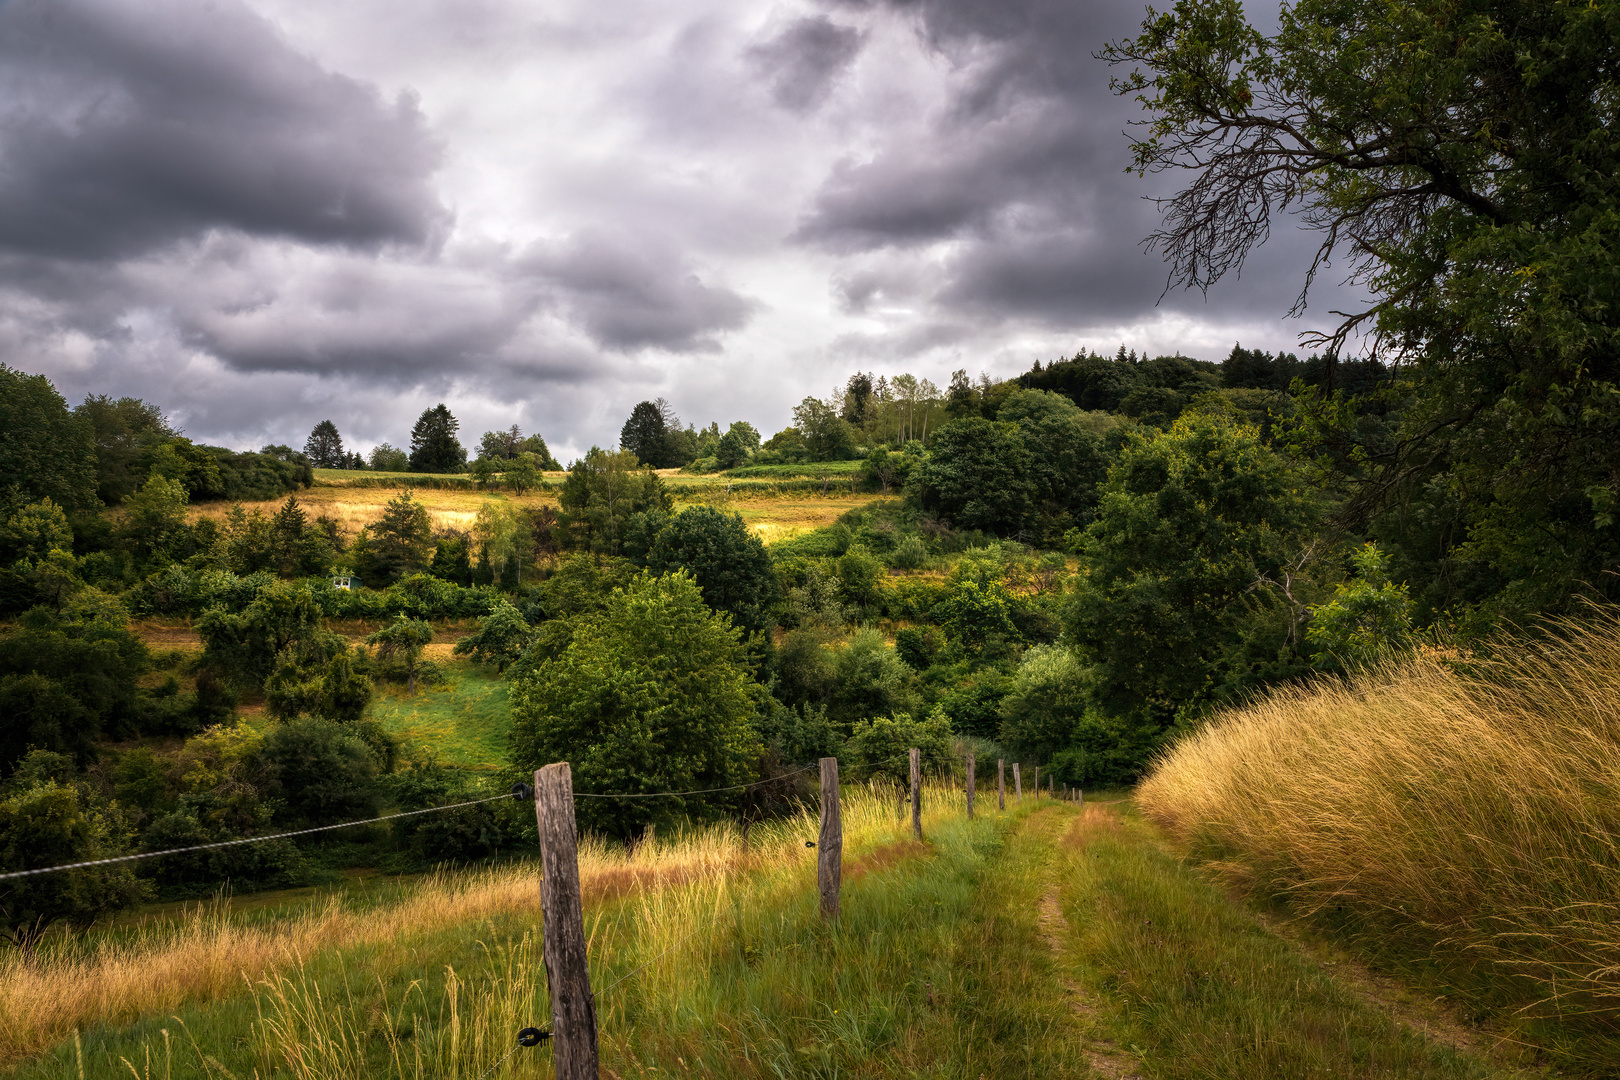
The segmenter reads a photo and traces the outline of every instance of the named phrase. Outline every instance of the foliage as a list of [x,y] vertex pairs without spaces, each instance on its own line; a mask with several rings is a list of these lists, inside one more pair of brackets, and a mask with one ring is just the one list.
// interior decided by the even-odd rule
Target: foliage
[[665,468],[670,464],[669,458],[666,419],[659,403],[644,401],[637,404],[621,430],[620,437],[620,448],[634,455],[635,463],[655,468]]
[[[99,802],[82,786],[47,781],[0,792],[0,873],[99,859],[126,853],[128,847],[127,831],[115,807]],[[46,929],[58,920],[83,928],[103,916],[126,908],[144,898],[147,890],[126,864],[31,876],[0,882],[0,940],[30,954]]]
[[170,561],[171,550],[185,529],[187,491],[179,481],[166,479],[155,470],[143,485],[124,500],[125,516],[119,531],[126,543],[148,561],[161,563]]
[[751,424],[740,420],[732,423],[718,441],[714,454],[718,466],[723,469],[732,469],[745,463],[760,447],[760,434]]
[[409,456],[405,451],[384,442],[374,447],[368,458],[368,464],[371,470],[382,472],[406,472],[409,467]]
[[781,763],[791,766],[813,764],[822,757],[837,756],[843,744],[836,729],[828,719],[825,707],[805,702],[792,706],[786,705],[772,698],[756,718],[754,726],[756,734],[768,753]]
[[96,505],[95,450],[87,423],[69,413],[65,401],[44,375],[27,375],[0,362],[0,506],[34,502],[47,498],[72,511]]
[[[706,606],[695,580],[684,571],[658,576],[643,572],[612,594],[601,614],[580,618],[564,651],[518,679],[512,690],[512,756],[519,769],[531,770],[554,761],[571,761],[575,791],[585,793],[671,792],[722,787],[746,781],[759,746],[751,724],[757,701],[738,631]],[[581,799],[581,824],[622,836],[636,835],[655,821],[712,814],[732,800],[724,793],[654,799]]]
[[1261,443],[1255,430],[1216,417],[1188,415],[1167,432],[1132,442],[1109,472],[1097,521],[1086,531],[1075,589],[1065,615],[1065,627],[1083,663],[1094,669],[1095,702],[1108,714],[1129,718],[1151,730],[1167,726],[1178,711],[1194,710],[1220,693],[1236,693],[1250,678],[1249,660],[1300,663],[1283,637],[1253,642],[1245,635],[1255,613],[1275,602],[1262,579],[1277,579],[1320,513],[1293,467]]
[[729,614],[735,625],[749,633],[764,631],[772,625],[771,613],[781,595],[770,556],[758,536],[751,532],[738,514],[728,514],[711,507],[690,507],[668,518],[658,531],[645,558],[645,566],[656,574],[682,570],[690,574],[701,590],[705,602],[715,610]]
[[669,513],[673,506],[673,500],[659,477],[648,468],[638,468],[635,453],[625,450],[610,453],[594,447],[571,466],[559,494],[561,529],[569,545],[602,554],[618,555],[623,552],[628,523],[633,515],[647,513]]
[[1028,521],[1035,492],[1030,475],[1030,460],[1014,425],[975,418],[949,422],[936,435],[926,461],[912,473],[912,491],[922,511],[940,514],[959,527],[985,530],[1008,536],[1022,530]]
[[244,763],[265,798],[273,801],[276,824],[294,828],[313,827],[375,816],[378,810],[377,765],[367,744],[349,727],[325,719],[303,718],[270,727]]
[[[1210,0],[1149,17],[1140,36],[1111,46],[1106,56],[1134,69],[1117,87],[1138,96],[1153,116],[1134,148],[1138,171],[1188,170],[1191,181],[1167,202],[1164,223],[1151,239],[1171,262],[1170,281],[1201,287],[1230,272],[1269,234],[1272,213],[1294,207],[1323,238],[1312,272],[1338,254],[1374,300],[1321,339],[1331,350],[1358,333],[1401,371],[1368,403],[1329,385],[1307,394],[1291,437],[1318,460],[1325,480],[1349,496],[1341,520],[1353,527],[1370,525],[1431,567],[1438,586],[1430,604],[1476,612],[1471,626],[1484,629],[1496,617],[1572,610],[1574,600],[1620,596],[1620,535],[1609,522],[1617,488],[1612,449],[1620,440],[1616,359],[1620,354],[1620,326],[1612,316],[1620,232],[1620,148],[1611,137],[1615,88],[1612,59],[1620,33],[1611,5],[1487,0],[1460,8],[1431,1],[1394,9],[1372,0],[1305,0],[1284,10],[1269,35],[1248,24],[1236,0]],[[1442,532],[1423,520],[1450,519]],[[1363,423],[1379,411],[1388,422]]]
[[793,410],[794,428],[801,441],[809,461],[843,461],[854,457],[854,435],[849,423],[840,415],[840,411],[830,403],[813,397],[807,397]]
[[53,551],[72,552],[73,534],[66,515],[58,504],[47,497],[36,502],[22,505],[0,519],[0,565],[10,565],[19,560],[30,563],[44,558]]
[[424,411],[413,426],[409,466],[410,472],[435,473],[459,473],[466,465],[466,452],[455,436],[460,423],[442,402],[432,408]]
[[851,760],[847,771],[853,780],[880,774],[889,776],[903,783],[909,782],[909,749],[918,748],[921,766],[926,774],[948,773],[954,766],[953,737],[948,718],[937,708],[924,719],[915,719],[908,712],[876,717],[855,724],[845,746],[845,756]]
[[999,655],[1020,637],[1011,617],[1013,599],[1001,581],[992,580],[981,583],[967,576],[952,582],[945,595],[933,608],[933,618],[957,646],[970,655]]
[[386,504],[382,518],[361,530],[352,547],[351,554],[357,572],[370,582],[388,584],[425,567],[431,559],[433,548],[430,519],[426,508],[413,498],[413,489],[407,488]]
[[1388,579],[1389,557],[1374,543],[1368,543],[1350,555],[1356,574],[1354,581],[1337,586],[1333,600],[1313,609],[1306,635],[1308,641],[1342,669],[1362,668],[1412,645],[1411,603],[1405,584],[1395,584]]
[[1025,653],[1014,675],[1011,687],[1001,706],[1002,718],[998,738],[1011,752],[1037,762],[1047,762],[1073,741],[1074,729],[1090,701],[1084,670],[1072,652],[1060,646],[1035,646]]
[[0,732],[0,773],[5,773],[33,747],[72,754],[81,764],[93,757],[95,740],[103,733],[132,734],[138,722],[142,703],[137,681],[149,666],[149,656],[141,639],[122,626],[101,621],[77,622],[37,609],[25,615],[16,629],[0,638]]
[[423,651],[432,640],[434,631],[431,625],[424,621],[410,618],[401,614],[386,626],[367,636],[365,643],[376,647],[379,660],[387,661],[397,658],[405,665],[408,683],[408,693],[414,694],[417,670]]
[[251,687],[261,686],[272,673],[282,652],[289,651],[306,667],[318,657],[322,662],[340,649],[342,639],[320,628],[321,612],[309,584],[301,582],[276,582],[261,589],[239,614],[216,607],[205,611],[196,621],[196,628],[204,647],[202,663],[232,681]]
[[276,665],[265,684],[267,712],[279,718],[288,719],[309,715],[352,724],[361,721],[372,695],[372,682],[365,669],[364,658],[358,663],[353,652],[348,648],[299,652],[290,647],[278,655]]
[[528,517],[519,505],[503,499],[492,498],[482,501],[471,533],[479,546],[480,557],[512,588],[521,586],[523,566],[533,557],[534,543]]
[[856,722],[879,716],[917,712],[921,703],[915,674],[899,657],[876,629],[864,629],[856,632],[845,647],[832,652],[832,667],[835,680],[829,704],[829,714],[841,730],[849,731]]
[[330,420],[323,420],[316,424],[305,444],[303,452],[315,468],[347,468],[349,463],[348,455],[343,446],[341,437],[335,424]]
[[467,655],[477,662],[494,664],[498,672],[504,672],[509,665],[521,657],[533,640],[534,630],[510,602],[501,599],[481,622],[475,633],[457,641],[454,647],[454,655]]

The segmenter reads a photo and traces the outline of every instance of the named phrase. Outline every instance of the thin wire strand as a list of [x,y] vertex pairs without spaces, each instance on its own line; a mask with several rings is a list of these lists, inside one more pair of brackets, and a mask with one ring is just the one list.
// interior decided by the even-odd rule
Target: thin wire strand
[[676,792],[644,793],[594,793],[574,792],[574,798],[625,799],[674,797],[739,790],[766,785],[779,780],[818,768],[818,765],[811,765],[761,781],[715,788]]
[[662,952],[619,978],[599,991],[595,991],[595,996],[599,998],[627,979],[639,973],[669,954],[707,927],[700,925]]
[[17,871],[0,874],[0,881],[60,871],[92,867],[156,857],[254,843],[352,827],[513,798],[510,793],[448,805],[397,813],[374,818],[269,835],[243,838],[173,849],[132,854],[42,868]]
[[[513,798],[511,793],[442,806],[403,812],[362,820],[262,836],[250,837],[152,852],[146,852],[0,874],[0,881],[76,869],[81,869],[182,853],[187,853],[262,842],[376,823]],[[674,797],[747,789],[764,785],[820,767],[812,764],[766,780],[725,787],[678,792],[646,793],[573,793],[575,798],[628,799]],[[857,764],[851,767],[861,768],[884,764],[908,755],[898,754],[885,759]]]

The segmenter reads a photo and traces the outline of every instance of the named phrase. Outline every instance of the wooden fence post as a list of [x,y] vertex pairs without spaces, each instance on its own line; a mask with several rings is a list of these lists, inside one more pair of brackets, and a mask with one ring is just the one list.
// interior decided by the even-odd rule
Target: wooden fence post
[[970,821],[973,817],[974,813],[976,756],[970,753],[966,759],[966,794],[967,816]]
[[1038,801],[1039,795],[1039,765],[1032,766],[1033,771],[1032,778],[1032,791],[1034,796]]
[[909,753],[911,805],[914,838],[920,841],[922,837],[921,818],[921,787],[920,752],[918,748],[911,748]]
[[822,917],[828,919],[837,917],[840,910],[842,837],[839,796],[838,761],[832,757],[820,758],[821,804],[821,818],[818,845],[818,878]]
[[1016,800],[1021,803],[1022,796],[1021,775],[1021,764],[1015,762],[1013,766],[1013,774]]
[[998,759],[997,781],[998,799],[998,810],[1005,811],[1005,763],[1004,759]]
[[1083,807],[1084,803],[1084,794],[1083,789],[1077,789],[1077,801],[1079,805]]
[[542,859],[543,956],[547,975],[554,1036],[553,1062],[557,1080],[596,1080],[598,1076],[598,1037],[595,1004],[591,989],[583,923],[577,855],[577,835],[570,765],[565,762],[545,766],[534,774],[535,799]]

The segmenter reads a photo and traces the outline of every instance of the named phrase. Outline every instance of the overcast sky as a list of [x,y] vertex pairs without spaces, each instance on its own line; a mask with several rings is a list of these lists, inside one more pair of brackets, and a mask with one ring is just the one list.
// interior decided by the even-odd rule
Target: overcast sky
[[1139,246],[1157,218],[1147,196],[1166,183],[1125,173],[1134,103],[1113,97],[1096,49],[1140,26],[1136,0],[0,0],[0,361],[50,376],[71,404],[94,391],[155,401],[195,440],[241,447],[302,442],[319,419],[334,419],[349,446],[406,445],[416,415],[442,399],[460,419],[464,444],[497,426],[541,432],[564,461],[595,443],[610,445],[637,401],[664,396],[688,422],[747,420],[770,436],[805,394],[827,395],[853,371],[912,372],[944,386],[955,367],[1005,377],[1085,347],[1222,358],[1234,343],[1286,350],[1334,304],[1315,296],[1304,320],[1284,320],[1311,247],[1287,224],[1242,274],[1205,296],[1164,290],[1164,264]]

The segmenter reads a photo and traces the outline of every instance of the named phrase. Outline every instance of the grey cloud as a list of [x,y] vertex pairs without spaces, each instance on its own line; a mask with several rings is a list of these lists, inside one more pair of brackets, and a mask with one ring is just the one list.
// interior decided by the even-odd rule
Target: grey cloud
[[743,327],[759,306],[757,302],[722,286],[705,284],[681,258],[655,241],[594,229],[581,232],[556,249],[540,248],[525,260],[526,268],[549,288],[574,321],[603,346],[625,351],[651,347],[677,352],[712,351],[719,347],[716,335]]
[[216,228],[342,244],[425,243],[448,222],[428,180],[440,162],[440,149],[408,94],[388,103],[372,86],[326,71],[293,49],[268,23],[237,0],[152,0],[137,7],[98,0],[25,1],[0,9],[0,161],[0,248],[80,258],[139,253]]
[[773,99],[779,106],[797,113],[811,112],[827,98],[839,77],[853,62],[861,48],[861,33],[854,28],[837,24],[825,16],[800,18],[768,41],[749,48],[747,57],[756,70],[769,80]]

